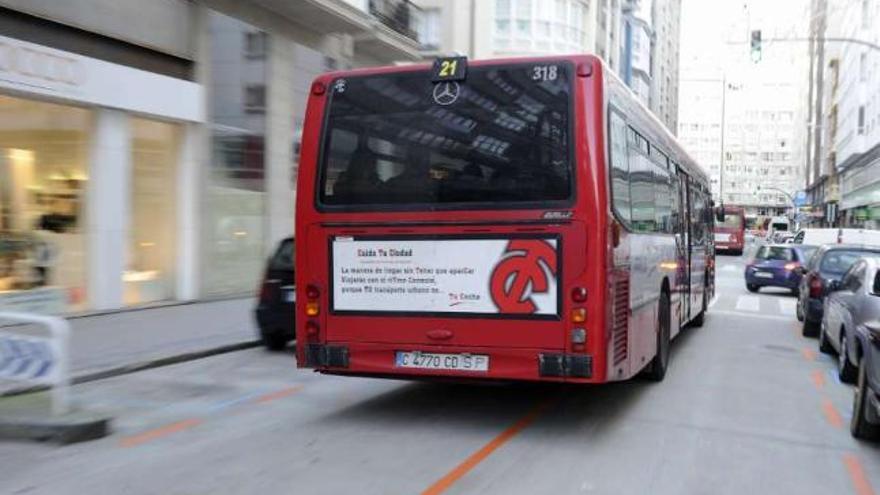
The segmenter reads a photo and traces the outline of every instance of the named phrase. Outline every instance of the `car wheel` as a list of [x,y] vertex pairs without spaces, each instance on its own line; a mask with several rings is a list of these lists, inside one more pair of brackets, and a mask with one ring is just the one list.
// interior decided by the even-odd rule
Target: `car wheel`
[[827,337],[825,331],[825,327],[824,323],[820,325],[819,336],[819,349],[821,353],[828,354],[832,354],[834,351],[834,349]]
[[746,287],[748,291],[753,293],[758,292],[760,288],[759,286],[755,284],[748,283],[747,282]]
[[858,371],[856,388],[854,386],[853,406],[852,410],[850,428],[852,436],[860,439],[869,440],[877,440],[880,436],[880,425],[872,424],[868,421],[869,393],[864,360],[860,360]]
[[284,336],[276,333],[262,333],[262,342],[265,347],[269,350],[274,351],[280,351],[286,348],[288,341]]
[[663,380],[667,371],[669,362],[670,340],[670,314],[671,316],[669,296],[666,292],[663,292],[659,301],[658,316],[658,327],[656,349],[656,353],[646,370],[645,377],[652,381],[659,382]]
[[804,320],[804,316],[802,307],[799,300],[797,304],[796,305],[796,317],[799,322],[803,322]]
[[838,358],[838,376],[843,383],[848,383],[850,384],[855,382],[857,377],[858,369],[854,366],[851,363],[848,356],[847,340],[843,329],[841,329],[841,339],[840,350]]
[[809,320],[805,318],[803,322],[802,331],[802,335],[805,337],[816,337],[818,334],[818,324]]

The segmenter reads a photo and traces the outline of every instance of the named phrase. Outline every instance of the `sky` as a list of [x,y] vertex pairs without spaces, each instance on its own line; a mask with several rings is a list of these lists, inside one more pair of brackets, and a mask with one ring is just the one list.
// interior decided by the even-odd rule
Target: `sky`
[[809,0],[683,0],[681,18],[681,72],[717,72],[724,68],[730,68],[738,62],[749,59],[749,39],[751,30],[762,30],[763,50],[767,56],[772,57],[775,46],[782,44],[787,52],[800,51],[806,56],[808,47],[806,42],[780,42],[768,41],[777,38],[805,37],[809,26]]

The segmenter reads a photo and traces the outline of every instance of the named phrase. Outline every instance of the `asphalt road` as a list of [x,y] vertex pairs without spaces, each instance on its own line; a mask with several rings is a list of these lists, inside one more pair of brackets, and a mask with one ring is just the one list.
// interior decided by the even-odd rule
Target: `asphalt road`
[[794,298],[784,292],[749,294],[742,283],[742,260],[719,256],[718,297],[703,328],[686,330],[674,343],[671,368],[664,383],[640,381],[586,388],[505,385],[487,386],[431,384],[323,376],[294,369],[292,354],[244,351],[77,386],[74,392],[79,403],[115,414],[115,434],[103,440],[65,447],[0,442],[0,494],[68,494],[100,493],[155,494],[281,493],[300,494],[622,494],[871,494],[880,489],[880,447],[852,440],[848,428],[852,390],[836,380],[833,361],[817,352],[815,340],[801,338],[794,314]]

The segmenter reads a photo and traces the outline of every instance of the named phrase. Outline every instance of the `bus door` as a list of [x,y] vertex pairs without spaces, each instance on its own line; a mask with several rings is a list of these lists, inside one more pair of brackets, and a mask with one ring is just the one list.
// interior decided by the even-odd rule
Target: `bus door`
[[679,169],[676,176],[676,194],[678,201],[677,213],[679,220],[676,224],[675,238],[678,264],[676,286],[679,293],[680,309],[680,322],[684,321],[689,317],[690,299],[690,259],[691,255],[690,246],[690,217],[687,213],[689,209],[689,199],[687,182],[687,175]]
[[689,318],[695,317],[702,309],[703,292],[705,285],[705,276],[706,260],[705,251],[706,235],[705,221],[703,217],[706,207],[706,196],[695,187],[692,181],[688,179],[689,221],[690,225],[688,250],[689,268]]

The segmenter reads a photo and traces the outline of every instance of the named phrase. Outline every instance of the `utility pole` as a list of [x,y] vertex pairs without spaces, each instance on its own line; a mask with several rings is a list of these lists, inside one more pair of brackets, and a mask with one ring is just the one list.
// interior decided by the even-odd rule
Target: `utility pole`
[[805,191],[811,184],[812,157],[811,153],[812,147],[812,128],[810,125],[815,101],[814,94],[814,88],[815,80],[814,76],[815,66],[815,54],[816,38],[815,40],[817,0],[812,0],[809,33],[809,62],[808,85],[808,92],[807,121],[805,159]]
[[722,79],[721,106],[720,144],[720,156],[719,185],[719,198],[722,205],[724,204],[724,196],[723,192],[724,182],[725,154],[725,131],[726,97],[726,92],[727,88],[726,73],[724,73]]
[[817,25],[816,42],[816,90],[815,94],[813,140],[813,166],[814,172],[813,176],[818,180],[821,175],[822,170],[821,143],[822,137],[821,133],[824,126],[820,125],[822,121],[823,111],[824,59],[824,39],[827,23],[826,13],[827,11],[827,0],[817,0],[818,12],[816,16]]

